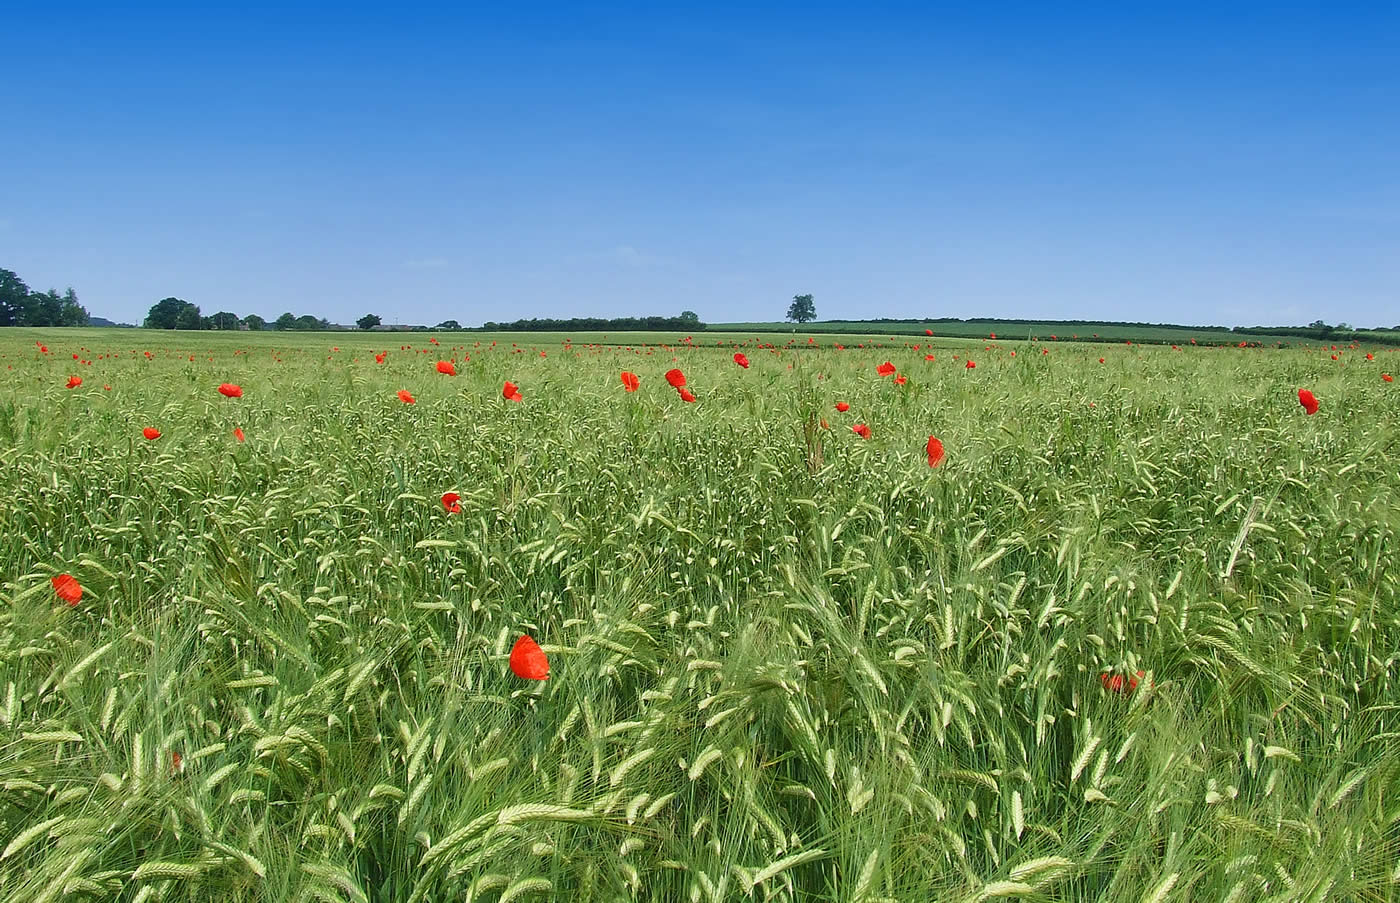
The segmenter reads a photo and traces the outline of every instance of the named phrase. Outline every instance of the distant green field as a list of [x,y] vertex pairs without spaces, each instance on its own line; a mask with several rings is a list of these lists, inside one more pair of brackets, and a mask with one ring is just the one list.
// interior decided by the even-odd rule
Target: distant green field
[[[783,350],[789,336],[739,334],[601,335],[383,334],[0,330],[0,901],[24,901],[730,901],[1391,901],[1400,889],[1400,390],[1396,352],[1167,347],[1022,344],[1014,333],[939,340],[929,362],[926,338],[825,335],[801,355]],[[508,663],[520,636],[537,639],[550,661],[547,681],[522,679]],[[664,376],[675,367],[697,400],[687,404]],[[70,606],[52,582],[63,574],[82,588]],[[1315,416],[1299,406],[1300,387],[1317,394]],[[947,456],[930,467],[930,436]]]

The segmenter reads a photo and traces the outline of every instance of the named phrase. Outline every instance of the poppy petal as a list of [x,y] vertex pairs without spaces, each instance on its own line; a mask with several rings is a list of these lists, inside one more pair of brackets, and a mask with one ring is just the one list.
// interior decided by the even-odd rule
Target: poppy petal
[[515,643],[510,654],[509,662],[512,672],[518,677],[530,680],[546,680],[549,676],[549,665],[548,658],[537,642],[527,635],[522,635]]

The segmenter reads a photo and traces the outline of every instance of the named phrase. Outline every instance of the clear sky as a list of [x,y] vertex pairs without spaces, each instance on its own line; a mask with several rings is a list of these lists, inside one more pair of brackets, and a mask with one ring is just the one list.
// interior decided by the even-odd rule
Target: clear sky
[[72,285],[92,314],[138,323],[155,300],[174,294],[211,312],[311,314],[346,323],[369,311],[403,323],[698,312],[705,321],[781,319],[793,294],[814,293],[820,318],[959,316],[1119,319],[1225,325],[1346,321],[1357,326],[1400,325],[1400,3],[976,4],[695,4],[693,10],[548,2],[456,7],[123,8],[80,2],[7,7],[0,44],[0,263],[39,289]]

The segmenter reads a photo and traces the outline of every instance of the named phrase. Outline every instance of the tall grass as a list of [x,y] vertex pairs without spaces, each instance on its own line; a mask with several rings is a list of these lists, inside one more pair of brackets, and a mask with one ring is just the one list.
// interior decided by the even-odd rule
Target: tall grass
[[[379,338],[16,332],[1,339],[0,473],[0,899],[29,900],[988,900],[1400,900],[1400,571],[1400,399],[1371,362],[1278,351],[1000,347],[938,348],[935,363],[908,349],[757,353],[745,372],[714,348],[626,352],[508,339],[459,352],[456,378],[432,372],[451,350],[398,350],[376,367]],[[527,632],[550,654],[551,679],[527,686],[506,668],[508,649]],[[72,572],[86,591],[75,609],[55,600],[48,578]],[[660,375],[680,365],[700,401],[684,405]],[[1106,691],[1100,674],[1145,674],[1133,693]],[[1324,408],[1309,419],[1296,404],[1296,387],[1312,387]],[[904,388],[874,374],[886,356],[910,377]],[[938,470],[922,460],[929,433],[949,449]],[[522,386],[522,405],[500,399],[505,378]],[[641,392],[623,393],[619,370],[641,375]],[[463,513],[447,514],[437,498],[459,491]],[[222,381],[241,383],[243,399],[219,397]]]

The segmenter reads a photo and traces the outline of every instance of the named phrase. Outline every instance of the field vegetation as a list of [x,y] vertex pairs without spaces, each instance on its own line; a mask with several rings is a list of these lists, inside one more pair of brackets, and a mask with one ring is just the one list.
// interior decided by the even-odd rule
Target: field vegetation
[[[1381,377],[1400,368],[1392,349],[1243,349],[892,338],[876,349],[855,338],[797,335],[802,352],[713,333],[656,336],[664,347],[593,345],[601,336],[280,334],[18,329],[0,333],[0,899],[8,901],[818,901],[1383,901],[1400,899],[1400,388]],[[549,661],[547,680],[517,677],[509,658],[519,636],[536,639]],[[1312,416],[1298,402],[1303,387],[1319,400]],[[664,375],[681,370],[689,403]],[[946,455],[931,467],[930,436]]]

